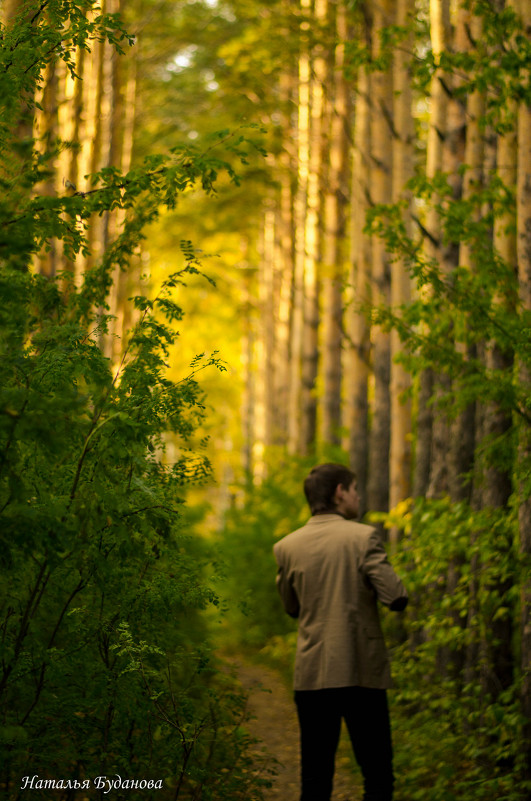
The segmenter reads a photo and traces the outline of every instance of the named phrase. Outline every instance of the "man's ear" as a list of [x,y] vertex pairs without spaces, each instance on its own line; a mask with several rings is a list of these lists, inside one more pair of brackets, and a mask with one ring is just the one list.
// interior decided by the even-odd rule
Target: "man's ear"
[[333,499],[336,504],[342,500],[345,492],[344,488],[342,484],[338,484],[336,487]]

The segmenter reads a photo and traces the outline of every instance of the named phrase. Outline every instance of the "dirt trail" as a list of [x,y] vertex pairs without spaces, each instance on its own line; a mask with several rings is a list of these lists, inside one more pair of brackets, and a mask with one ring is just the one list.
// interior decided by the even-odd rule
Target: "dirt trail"
[[[262,741],[263,746],[257,745],[257,752],[265,748],[278,762],[277,774],[273,779],[273,786],[264,792],[264,801],[299,801],[299,739],[297,718],[292,695],[276,672],[264,666],[251,664],[237,657],[233,662],[237,676],[249,694],[249,710],[254,718],[248,722],[247,727],[252,735]],[[349,767],[348,744],[343,736],[336,759],[336,769],[332,801],[359,801],[362,795]]]

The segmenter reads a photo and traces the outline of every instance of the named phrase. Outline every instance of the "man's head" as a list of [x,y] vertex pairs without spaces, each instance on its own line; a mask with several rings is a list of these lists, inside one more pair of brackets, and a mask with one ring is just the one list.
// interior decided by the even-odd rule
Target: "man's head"
[[311,510],[312,515],[326,513],[338,513],[349,519],[357,517],[359,502],[356,485],[356,476],[350,469],[340,464],[326,463],[313,468],[304,482],[304,491]]

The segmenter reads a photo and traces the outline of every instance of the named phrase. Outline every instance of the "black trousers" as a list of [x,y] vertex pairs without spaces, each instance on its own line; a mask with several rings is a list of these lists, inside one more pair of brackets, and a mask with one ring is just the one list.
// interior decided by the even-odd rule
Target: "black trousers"
[[345,687],[306,691],[296,691],[295,696],[300,728],[301,756],[301,791],[300,801],[330,801],[332,791],[335,757],[339,739],[342,717],[345,721],[355,756],[364,777],[364,801],[392,801],[394,779],[392,765],[392,747],[389,715],[386,690],[361,687]]

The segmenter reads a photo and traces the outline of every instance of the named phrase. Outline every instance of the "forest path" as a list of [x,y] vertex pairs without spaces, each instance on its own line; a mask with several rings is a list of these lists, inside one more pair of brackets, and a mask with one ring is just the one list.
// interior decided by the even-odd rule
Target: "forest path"
[[[255,749],[258,754],[266,750],[277,762],[277,775],[272,777],[272,787],[264,791],[264,801],[299,801],[299,740],[297,716],[292,693],[286,686],[280,675],[271,668],[246,661],[244,657],[234,657],[231,661],[238,679],[249,694],[248,707],[252,718],[245,724],[252,736],[260,740]],[[350,767],[349,744],[343,732],[342,740],[336,758],[336,768],[332,801],[359,801],[362,795],[357,777],[353,775]]]

